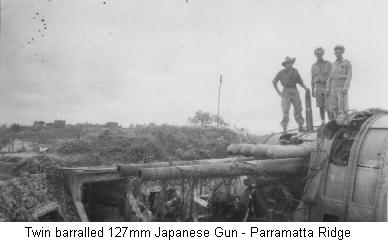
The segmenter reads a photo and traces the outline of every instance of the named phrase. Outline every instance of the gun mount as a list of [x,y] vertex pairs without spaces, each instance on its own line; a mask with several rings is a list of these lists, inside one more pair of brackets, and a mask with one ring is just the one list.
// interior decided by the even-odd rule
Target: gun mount
[[[186,180],[192,182],[192,187],[197,187],[201,180],[223,178],[227,180],[221,191],[223,196],[215,196],[214,189],[211,190],[212,197],[199,194],[194,197],[194,192],[191,201],[200,206],[223,205],[231,218],[243,221],[275,221],[279,220],[328,221],[377,221],[386,220],[387,184],[383,179],[387,172],[386,152],[388,148],[388,115],[386,111],[372,109],[364,111],[351,113],[347,116],[330,122],[314,131],[302,133],[274,134],[268,137],[261,144],[232,144],[226,149],[229,154],[237,158],[172,163],[158,163],[147,165],[136,165],[137,179],[143,182],[159,182],[163,185],[167,181],[177,182]],[[233,187],[237,185],[236,180],[243,178],[245,189],[240,185],[233,191]],[[122,176],[134,175],[134,169],[130,175],[123,170],[124,166],[119,166],[119,171]],[[230,205],[241,207],[240,215],[236,218],[236,210]],[[184,194],[184,190],[178,190],[174,194]],[[217,210],[211,218],[217,217]],[[169,189],[174,188],[172,183]]]
[[69,191],[78,215],[82,221],[104,221],[108,220],[143,221],[270,221],[387,221],[388,133],[388,112],[376,109],[354,112],[309,132],[302,133],[290,131],[286,134],[271,134],[257,144],[232,144],[226,149],[231,158],[118,165],[107,168],[61,168],[66,187]]

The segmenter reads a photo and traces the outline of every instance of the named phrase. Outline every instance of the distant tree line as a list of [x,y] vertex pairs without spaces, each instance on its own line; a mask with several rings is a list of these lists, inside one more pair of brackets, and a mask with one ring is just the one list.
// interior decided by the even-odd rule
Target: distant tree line
[[200,110],[198,111],[197,111],[193,117],[189,117],[188,119],[189,123],[195,126],[206,128],[212,127],[227,128],[229,127],[229,124],[220,116],[212,114],[209,112],[204,112]]

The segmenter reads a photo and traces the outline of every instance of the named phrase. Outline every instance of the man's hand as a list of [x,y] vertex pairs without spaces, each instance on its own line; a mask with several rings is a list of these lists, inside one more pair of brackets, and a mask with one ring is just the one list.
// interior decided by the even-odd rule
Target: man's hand
[[283,92],[279,91],[278,92],[279,96],[282,97],[283,97]]
[[342,91],[345,95],[348,91],[348,88],[343,88]]

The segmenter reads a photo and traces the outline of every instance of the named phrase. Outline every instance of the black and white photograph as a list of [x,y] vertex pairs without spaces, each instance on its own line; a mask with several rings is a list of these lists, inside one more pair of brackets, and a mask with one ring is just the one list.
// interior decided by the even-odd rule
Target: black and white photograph
[[0,222],[387,222],[388,153],[388,2],[382,0],[53,0],[0,0]]

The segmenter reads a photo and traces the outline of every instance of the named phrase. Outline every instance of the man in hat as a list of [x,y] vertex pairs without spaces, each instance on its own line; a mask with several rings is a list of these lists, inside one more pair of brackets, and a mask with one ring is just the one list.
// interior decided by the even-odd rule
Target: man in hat
[[334,52],[337,59],[331,66],[331,69],[327,83],[326,92],[330,97],[329,102],[329,108],[332,113],[336,116],[340,115],[344,115],[348,109],[348,91],[350,86],[350,82],[352,77],[352,68],[351,63],[343,58],[343,54],[345,50],[344,45],[335,45]]
[[[329,77],[331,66],[330,62],[323,59],[324,52],[323,48],[319,47],[314,50],[314,53],[317,59],[316,63],[313,64],[311,68],[311,75],[312,77],[311,82],[312,96],[316,98],[316,106],[319,108],[322,125],[325,124],[325,111],[328,111],[327,105],[326,88],[326,84]],[[331,117],[328,112],[329,120]]]
[[[285,68],[278,72],[273,81],[273,85],[275,89],[281,98],[281,106],[283,114],[283,118],[281,122],[281,126],[283,127],[283,132],[286,133],[289,120],[289,112],[291,104],[293,105],[294,109],[294,116],[297,123],[299,127],[299,131],[303,131],[304,119],[302,115],[302,104],[299,93],[297,89],[296,84],[298,84],[306,90],[308,89],[303,82],[298,71],[292,67],[295,61],[295,58],[286,57],[284,62],[281,63]],[[279,80],[283,87],[283,89],[281,92],[278,88],[278,84]]]

